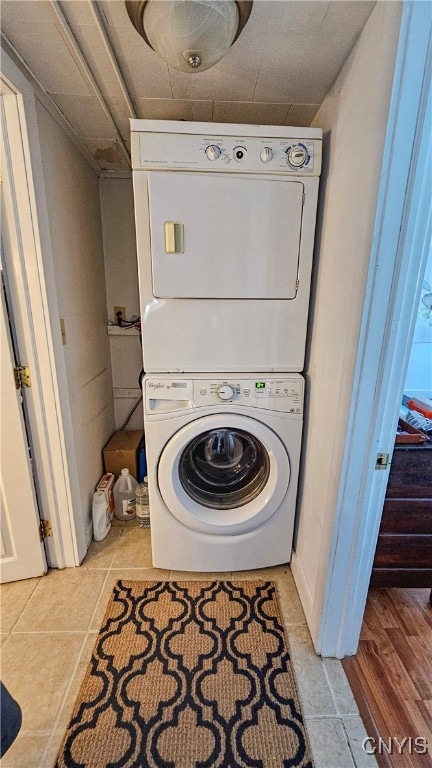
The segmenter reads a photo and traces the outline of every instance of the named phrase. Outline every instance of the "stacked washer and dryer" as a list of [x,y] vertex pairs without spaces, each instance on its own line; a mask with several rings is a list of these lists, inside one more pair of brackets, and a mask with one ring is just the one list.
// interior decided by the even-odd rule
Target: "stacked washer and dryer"
[[304,386],[303,371],[322,140],[321,129],[140,120],[132,120],[132,156],[145,380],[144,413],[150,501],[153,565],[167,569],[220,572],[259,568],[288,562],[291,556],[303,420]]

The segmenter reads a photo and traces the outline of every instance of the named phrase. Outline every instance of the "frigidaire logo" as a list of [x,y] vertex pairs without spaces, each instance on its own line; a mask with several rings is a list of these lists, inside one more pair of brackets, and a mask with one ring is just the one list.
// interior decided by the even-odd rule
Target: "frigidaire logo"
[[157,389],[164,388],[165,386],[163,383],[159,382],[154,382],[150,381],[149,383],[148,381],[148,387],[153,389]]

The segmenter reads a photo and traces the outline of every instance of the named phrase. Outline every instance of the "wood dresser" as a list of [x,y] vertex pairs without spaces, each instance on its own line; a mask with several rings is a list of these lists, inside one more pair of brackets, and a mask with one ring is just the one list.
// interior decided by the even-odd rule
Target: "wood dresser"
[[370,584],[371,587],[432,587],[432,442],[415,445],[396,445],[393,455]]

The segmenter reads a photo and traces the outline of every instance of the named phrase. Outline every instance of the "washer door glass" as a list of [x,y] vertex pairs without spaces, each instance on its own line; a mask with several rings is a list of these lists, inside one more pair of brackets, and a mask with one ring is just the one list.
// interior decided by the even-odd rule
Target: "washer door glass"
[[262,491],[268,480],[270,469],[270,464],[267,451],[258,438],[241,429],[220,428],[207,431],[199,435],[186,446],[181,455],[179,463],[179,476],[182,487],[190,497],[203,506],[215,509],[233,509],[249,503]]
[[291,473],[287,448],[278,435],[267,425],[249,415],[219,412],[190,420],[173,433],[164,446],[160,454],[157,471],[158,488],[167,512],[175,517],[183,525],[196,532],[228,536],[246,533],[262,524],[278,511],[289,490]]

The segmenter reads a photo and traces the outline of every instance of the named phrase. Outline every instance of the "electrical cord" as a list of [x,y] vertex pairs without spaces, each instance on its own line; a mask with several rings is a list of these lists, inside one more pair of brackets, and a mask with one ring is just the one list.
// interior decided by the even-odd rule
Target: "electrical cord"
[[119,318],[119,322],[118,327],[124,329],[132,328],[134,327],[139,331],[141,331],[141,327],[140,318],[135,319],[137,320],[126,321],[121,318]]
[[[142,343],[141,326],[140,317],[129,321],[125,320],[121,317],[121,313],[117,313],[118,327],[125,329],[135,327],[139,332],[139,336],[141,347]],[[143,400],[143,394],[140,397],[130,410],[124,423],[120,429],[124,430],[129,422],[133,414]],[[144,369],[141,369],[138,379],[138,383],[142,392],[143,389],[143,379],[145,375]]]
[[127,320],[128,319],[123,319],[121,310],[116,313],[117,324],[119,328],[127,329],[135,327],[141,333],[141,325],[140,320],[141,320],[140,316],[133,316],[133,319]]
[[143,395],[140,396],[140,397],[134,405],[128,415],[126,420],[122,426],[121,425],[120,430],[124,430],[129,422],[133,414],[142,401],[143,399]]
[[[142,394],[130,411],[124,423],[119,429],[124,430],[129,422],[133,414],[137,408],[143,400],[143,396]],[[141,369],[138,379],[139,386],[143,391],[143,379],[145,375],[144,369]]]

